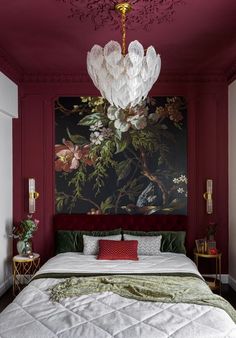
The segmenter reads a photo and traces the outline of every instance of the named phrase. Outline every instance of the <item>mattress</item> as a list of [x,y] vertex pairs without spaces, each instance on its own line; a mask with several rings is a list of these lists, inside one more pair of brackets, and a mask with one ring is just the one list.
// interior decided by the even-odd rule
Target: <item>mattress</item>
[[9,338],[25,337],[29,338],[44,337],[60,337],[103,338],[114,337],[118,338],[135,337],[147,338],[158,337],[162,338],[171,337],[181,338],[188,337],[205,338],[214,337],[236,337],[236,325],[228,314],[223,310],[213,306],[182,303],[173,303],[142,301],[124,297],[112,292],[105,292],[83,295],[79,297],[67,297],[58,302],[51,302],[49,289],[65,279],[64,275],[80,275],[87,276],[95,274],[101,275],[114,274],[137,274],[148,275],[180,273],[187,274],[195,274],[201,278],[194,263],[183,254],[163,253],[157,256],[141,256],[139,261],[99,261],[93,256],[86,256],[76,253],[66,253],[57,255],[48,261],[37,273],[36,277],[15,299],[0,315],[0,337]]

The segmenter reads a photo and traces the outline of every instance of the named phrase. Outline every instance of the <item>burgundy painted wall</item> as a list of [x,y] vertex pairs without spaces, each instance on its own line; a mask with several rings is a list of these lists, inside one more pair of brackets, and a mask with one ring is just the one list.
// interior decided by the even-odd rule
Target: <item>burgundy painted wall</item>
[[[228,272],[228,164],[227,95],[227,82],[219,78],[215,77],[202,82],[186,81],[182,79],[159,81],[152,90],[151,95],[159,96],[170,95],[182,95],[187,99],[188,109],[188,190],[189,194],[188,201],[188,241],[193,249],[195,239],[204,237],[207,223],[213,220],[218,223],[216,239],[218,247],[223,251],[223,274]],[[99,95],[91,83],[75,83],[67,81],[60,83],[26,83],[20,85],[20,117],[13,124],[14,148],[13,152],[14,168],[14,221],[18,221],[27,215],[27,177],[35,177],[37,190],[41,194],[37,202],[37,211],[35,215],[40,221],[39,228],[33,240],[34,250],[41,254],[43,261],[53,254],[53,233],[52,220],[54,213],[54,170],[53,166],[54,156],[54,99],[59,96],[72,96]],[[205,183],[207,178],[213,179],[214,185],[214,213],[210,217],[206,214],[204,200],[202,196],[205,191]]]

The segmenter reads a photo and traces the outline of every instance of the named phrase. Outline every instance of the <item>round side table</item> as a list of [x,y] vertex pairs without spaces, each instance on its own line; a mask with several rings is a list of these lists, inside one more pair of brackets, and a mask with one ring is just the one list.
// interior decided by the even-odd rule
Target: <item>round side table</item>
[[196,263],[198,269],[199,258],[206,259],[215,259],[215,275],[213,279],[214,280],[206,280],[207,283],[212,290],[219,290],[220,295],[221,293],[221,261],[222,253],[220,252],[214,255],[210,254],[199,253],[195,251],[194,254],[195,263]]
[[33,276],[37,271],[39,269],[40,263],[40,255],[36,253],[34,253],[32,258],[30,258],[26,256],[17,255],[13,257],[13,294],[14,296],[22,290],[30,281]]

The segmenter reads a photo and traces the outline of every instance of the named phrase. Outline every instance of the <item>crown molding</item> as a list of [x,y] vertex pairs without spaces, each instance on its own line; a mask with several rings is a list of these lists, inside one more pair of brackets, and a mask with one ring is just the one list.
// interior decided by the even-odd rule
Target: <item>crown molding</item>
[[21,80],[23,75],[23,69],[8,55],[7,54],[4,50],[0,49],[0,71],[2,72],[13,81],[18,84]]
[[[172,71],[174,72],[166,72],[161,73],[160,77],[157,82],[164,83],[196,83],[205,83],[209,82],[220,83],[226,83],[227,79],[224,73],[220,72],[214,72],[206,74],[195,73],[189,74],[185,74],[182,72]],[[37,73],[24,74],[22,78],[22,82],[26,84],[29,83],[59,83],[57,84],[66,83],[91,83],[92,81],[87,72],[82,71],[78,74],[46,74],[41,73],[35,74]]]
[[67,74],[39,73],[27,73],[23,75],[22,82],[25,83],[87,83],[91,81],[91,80],[87,72],[81,72],[78,74]]
[[228,84],[232,83],[236,78],[236,62],[232,64],[231,67],[228,68],[226,72],[227,78],[227,80]]

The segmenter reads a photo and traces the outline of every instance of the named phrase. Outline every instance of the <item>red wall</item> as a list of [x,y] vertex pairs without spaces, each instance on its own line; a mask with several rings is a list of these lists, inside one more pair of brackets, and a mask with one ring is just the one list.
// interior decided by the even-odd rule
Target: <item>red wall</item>
[[[204,237],[207,223],[211,220],[216,221],[218,225],[216,238],[218,247],[223,251],[223,272],[228,273],[228,164],[227,96],[227,82],[216,78],[197,82],[180,79],[159,81],[152,90],[151,95],[159,96],[168,95],[182,95],[187,99],[188,109],[188,203],[188,240],[193,248],[195,239]],[[36,177],[36,184],[40,197],[37,201],[37,212],[34,216],[40,220],[39,228],[33,239],[34,250],[40,253],[44,262],[53,252],[53,235],[52,218],[54,214],[54,170],[53,166],[54,158],[54,99],[60,96],[72,96],[99,95],[91,83],[62,83],[26,83],[20,86],[20,118],[13,121],[14,145],[13,153],[14,167],[14,221],[18,221],[27,215],[27,177]],[[213,179],[214,185],[214,214],[210,216],[206,215],[203,195],[205,191],[205,183],[207,178]]]

